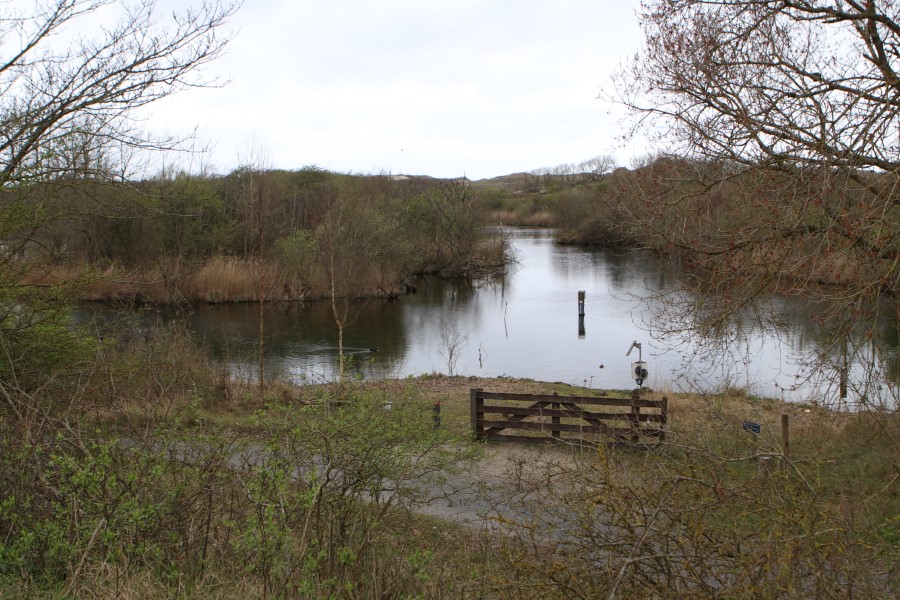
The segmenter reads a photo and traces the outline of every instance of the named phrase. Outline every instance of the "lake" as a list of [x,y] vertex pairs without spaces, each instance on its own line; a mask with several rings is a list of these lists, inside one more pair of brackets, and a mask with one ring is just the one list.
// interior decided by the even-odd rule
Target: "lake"
[[[638,360],[638,349],[625,356],[636,340],[649,372],[644,385],[654,389],[715,391],[727,386],[744,387],[754,394],[796,400],[824,400],[835,391],[822,382],[805,382],[802,364],[822,336],[802,302],[781,298],[771,298],[780,317],[778,330],[751,319],[733,321],[727,338],[697,339],[681,334],[663,335],[668,324],[660,319],[661,300],[656,296],[676,288],[679,270],[645,252],[582,248],[556,244],[551,229],[506,228],[517,261],[504,275],[473,281],[424,278],[417,281],[418,292],[392,301],[373,299],[356,306],[356,319],[345,328],[345,349],[350,358],[348,376],[366,378],[402,377],[434,373],[525,378],[585,385],[599,390],[633,388],[632,361]],[[327,301],[303,304],[273,303],[266,308],[266,368],[269,375],[286,376],[298,383],[330,381],[337,376],[337,331]],[[217,358],[227,362],[235,375],[251,378],[255,375],[258,310],[256,304],[222,304],[184,308],[164,308],[144,314],[143,318],[182,319],[208,343]],[[584,320],[578,316],[578,291],[585,291]]]

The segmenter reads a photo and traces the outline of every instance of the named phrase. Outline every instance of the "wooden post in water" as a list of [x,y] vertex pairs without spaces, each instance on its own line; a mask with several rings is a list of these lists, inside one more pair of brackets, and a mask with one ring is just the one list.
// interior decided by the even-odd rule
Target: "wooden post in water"
[[586,331],[584,322],[585,312],[585,300],[586,292],[582,290],[578,292],[578,336],[580,340],[586,337]]

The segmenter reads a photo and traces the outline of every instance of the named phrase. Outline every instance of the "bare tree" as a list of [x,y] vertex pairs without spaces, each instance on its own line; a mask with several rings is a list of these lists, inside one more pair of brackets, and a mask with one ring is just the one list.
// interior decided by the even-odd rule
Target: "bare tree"
[[612,172],[616,166],[615,156],[608,155],[600,155],[581,162],[577,166],[578,173],[588,175],[591,179],[595,180]]
[[[0,186],[5,191],[0,202],[0,234],[5,251],[0,253],[8,269],[13,254],[21,254],[39,226],[48,218],[48,207],[63,201],[59,189],[70,189],[82,181],[125,180],[137,155],[146,151],[180,149],[184,140],[150,133],[140,128],[138,109],[190,87],[216,85],[215,81],[203,77],[199,68],[220,56],[230,38],[221,31],[238,6],[213,0],[172,15],[168,22],[162,21],[153,0],[43,0],[33,3],[3,3],[0,7],[0,165]],[[91,26],[94,19],[102,21],[118,12],[119,22],[111,27]]]
[[270,259],[267,252],[271,227],[267,216],[272,207],[272,193],[265,174],[268,159],[262,146],[254,139],[251,143],[244,161],[246,164],[238,170],[242,208],[244,215],[244,251],[252,265],[258,312],[258,323],[257,358],[258,392],[261,399],[264,395],[265,389],[265,307],[277,279],[278,262]]
[[440,352],[445,358],[447,362],[447,374],[450,376],[455,376],[457,363],[468,342],[471,331],[465,332],[461,331],[456,321],[451,318],[446,320],[442,319],[440,329],[441,348]]
[[335,200],[330,210],[314,233],[316,258],[325,278],[332,315],[338,330],[339,377],[343,380],[346,364],[344,349],[344,334],[346,327],[355,320],[362,305],[360,298],[369,293],[372,261],[372,255],[376,253],[379,219],[377,215],[365,210],[361,205],[362,201],[342,190]]
[[[826,366],[841,344],[857,330],[859,340],[872,340],[887,307],[896,311],[896,303],[879,302],[900,292],[898,187],[900,183],[900,144],[896,134],[900,121],[900,6],[895,2],[871,0],[653,0],[641,5],[646,47],[618,74],[616,87],[620,100],[633,110],[636,128],[670,151],[688,159],[676,178],[646,187],[639,217],[649,234],[661,235],[668,244],[684,250],[702,277],[696,279],[703,310],[690,309],[693,324],[710,325],[747,308],[764,293],[777,289],[808,296],[817,308],[817,318],[832,329],[833,338],[814,362]],[[861,395],[884,376],[886,364],[868,343],[859,343],[854,354],[868,369]]]
[[[45,180],[62,176],[93,177],[109,176],[113,169],[101,169],[103,162],[67,160],[80,154],[104,151],[106,167],[127,155],[128,148],[172,149],[179,140],[152,136],[137,127],[133,119],[136,109],[185,89],[215,83],[200,76],[199,68],[220,56],[229,38],[220,32],[238,5],[212,1],[172,16],[170,25],[162,25],[153,0],[114,3],[109,0],[45,0],[37,2],[30,13],[23,14],[7,3],[0,10],[0,37],[4,42],[0,63],[0,181],[4,185]],[[121,22],[110,28],[95,28],[62,49],[55,44],[57,34],[82,26],[96,14],[116,3],[123,6]]]
[[[238,5],[209,0],[163,19],[152,0],[39,0],[33,3],[7,2],[0,4],[0,167],[0,345],[13,358],[0,378],[18,378],[17,373],[30,370],[37,380],[58,366],[53,348],[64,344],[68,316],[63,308],[64,290],[39,291],[21,283],[29,247],[38,243],[34,235],[47,222],[51,208],[65,202],[67,191],[109,180],[125,180],[133,156],[147,151],[180,149],[182,140],[154,135],[140,128],[138,111],[144,106],[188,88],[216,84],[199,73],[202,67],[222,54],[230,36],[221,32]],[[118,23],[104,27],[96,24],[117,13]],[[46,350],[34,350],[34,339],[44,339]],[[59,334],[58,343],[47,337]]]

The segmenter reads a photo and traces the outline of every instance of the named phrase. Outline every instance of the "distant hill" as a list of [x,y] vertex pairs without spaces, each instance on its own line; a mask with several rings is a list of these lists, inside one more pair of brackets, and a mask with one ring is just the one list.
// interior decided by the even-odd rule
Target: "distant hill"
[[514,192],[526,190],[530,185],[534,186],[534,175],[522,172],[497,177],[472,181],[471,185],[476,188],[499,188]]
[[421,183],[461,183],[465,182],[473,188],[485,189],[489,188],[502,189],[512,192],[519,192],[527,190],[529,186],[535,186],[535,175],[528,173],[523,172],[477,180],[470,180],[464,177],[456,178],[438,178],[425,175],[411,175],[407,174],[397,175],[392,175],[391,178],[396,181],[409,181]]
[[404,180],[422,183],[432,182],[437,183],[466,183],[474,189],[502,189],[512,194],[523,193],[544,193],[550,189],[564,189],[592,182],[598,180],[598,175],[589,173],[541,174],[530,172],[520,172],[496,177],[476,180],[470,180],[466,178],[439,178],[423,175],[396,175],[391,177],[395,180]]

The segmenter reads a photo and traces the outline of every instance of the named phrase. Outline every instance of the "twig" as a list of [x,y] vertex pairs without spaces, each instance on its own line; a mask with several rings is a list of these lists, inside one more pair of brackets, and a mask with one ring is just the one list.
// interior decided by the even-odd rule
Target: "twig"
[[632,547],[626,559],[623,563],[613,583],[609,596],[609,600],[614,600],[618,588],[624,576],[626,570],[628,566],[640,559],[633,559],[634,555],[640,546],[642,546],[651,529],[651,525],[678,484],[681,480],[677,479],[662,498],[661,498],[649,520],[644,525],[644,530],[641,536],[638,540]]
[[88,555],[90,552],[102,528],[104,528],[106,524],[106,518],[101,518],[94,530],[76,569],[69,583],[63,596],[68,597],[74,589]]

